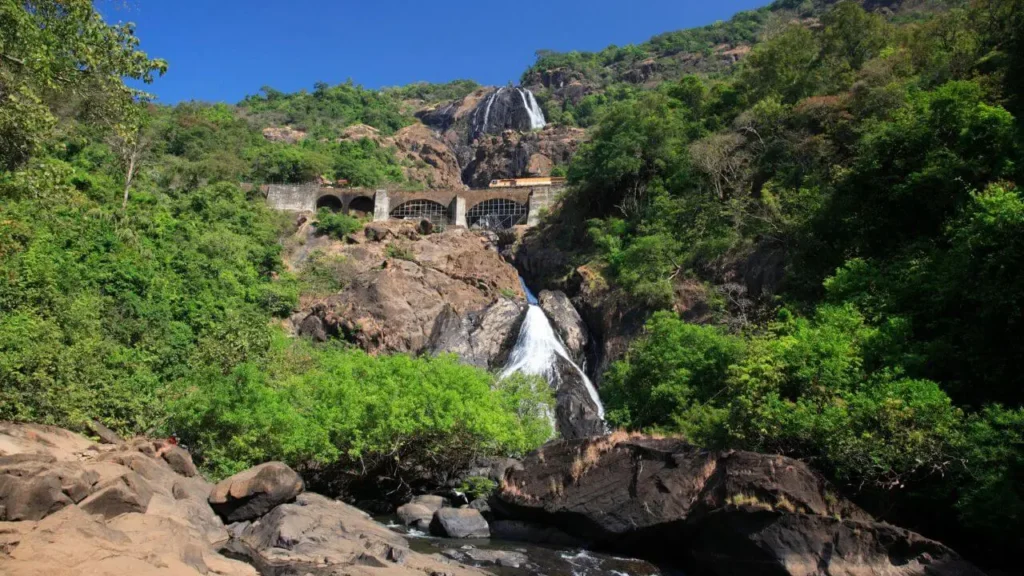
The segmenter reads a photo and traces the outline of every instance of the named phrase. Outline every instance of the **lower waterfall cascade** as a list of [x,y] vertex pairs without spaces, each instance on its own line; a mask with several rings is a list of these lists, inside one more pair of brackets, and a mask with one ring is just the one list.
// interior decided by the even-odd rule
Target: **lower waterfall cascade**
[[562,383],[556,367],[556,360],[559,356],[570,363],[579,375],[587,390],[589,397],[595,405],[600,419],[604,421],[604,408],[601,402],[596,388],[583,370],[571,358],[563,343],[556,333],[547,316],[538,304],[538,300],[526,286],[524,281],[522,285],[526,293],[529,306],[515,345],[499,377],[504,378],[516,372],[531,375],[542,375],[556,391]]

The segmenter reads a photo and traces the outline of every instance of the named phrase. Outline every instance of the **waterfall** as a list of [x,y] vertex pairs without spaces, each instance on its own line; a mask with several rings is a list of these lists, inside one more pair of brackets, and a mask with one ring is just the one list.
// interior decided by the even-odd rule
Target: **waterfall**
[[529,116],[531,129],[541,129],[545,127],[546,121],[543,112],[537,103],[532,91],[521,88],[517,88],[522,100],[525,109]]
[[490,95],[488,99],[485,110],[484,115],[481,133],[482,134],[488,133],[487,132],[489,117],[492,105],[494,101],[500,94],[504,89],[504,87],[502,87]]
[[577,372],[597,410],[600,418],[604,420],[604,409],[596,389],[583,370],[574,362],[560,339],[555,332],[545,313],[540,307],[536,298],[523,283],[529,305],[527,313],[516,342],[508,361],[500,376],[503,378],[515,372],[531,375],[542,375],[556,391],[561,383],[556,361],[559,356],[568,362]]
[[531,129],[543,129],[546,125],[546,120],[542,110],[538,104],[532,92],[528,88],[525,92],[529,102],[527,106],[527,110],[530,114],[531,124]]

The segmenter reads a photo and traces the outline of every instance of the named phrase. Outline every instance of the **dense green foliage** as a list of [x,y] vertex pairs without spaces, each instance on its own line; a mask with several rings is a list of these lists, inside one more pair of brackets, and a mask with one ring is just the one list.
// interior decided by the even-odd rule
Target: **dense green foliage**
[[481,87],[477,82],[467,79],[460,79],[445,83],[434,83],[420,82],[398,87],[388,88],[383,91],[390,96],[402,100],[416,100],[431,103],[455,100],[463,98],[475,90]]
[[[604,376],[602,388],[611,424],[680,433],[703,445],[778,452],[806,459],[876,514],[948,542],[981,563],[1009,566],[1024,530],[1024,323],[1024,198],[1018,185],[1024,168],[1024,4],[1020,0],[885,2],[886,16],[851,2],[783,0],[721,23],[592,54],[543,52],[524,78],[536,84],[555,74],[588,88],[581,97],[558,100],[550,90],[537,93],[550,121],[589,127],[589,138],[567,169],[572,190],[543,233],[596,275],[587,280],[651,315],[643,333]],[[108,27],[85,1],[0,0],[0,419],[36,421],[77,428],[95,418],[122,432],[178,432],[215,476],[267,459],[284,459],[319,481],[382,474],[399,490],[424,479],[443,482],[481,453],[522,454],[550,436],[548,388],[533,378],[503,380],[446,358],[374,357],[347,348],[286,338],[271,325],[294,311],[299,297],[331,294],[352,280],[351,262],[314,251],[294,274],[283,269],[278,238],[292,225],[265,209],[256,183],[343,179],[361,187],[406,182],[394,152],[370,138],[344,138],[346,127],[363,123],[388,136],[414,121],[405,107],[463,97],[477,85],[465,80],[371,91],[350,83],[287,95],[268,88],[238,104],[153,106],[122,79],[150,80],[167,66],[143,54],[130,26]],[[319,232],[341,238],[359,228],[357,219],[323,211],[315,222]],[[739,66],[720,65],[722,49],[753,45]],[[463,488],[483,494],[493,486],[472,479]],[[677,311],[708,319],[708,325],[684,323]],[[412,254],[396,244],[386,255],[411,260]]]
[[[206,471],[220,476],[273,457],[314,472],[331,465],[337,477],[384,473],[403,481],[409,475],[444,476],[478,454],[522,454],[549,437],[549,391],[535,380],[518,378],[495,382],[495,376],[447,358],[371,357],[353,350],[286,339],[273,324],[296,310],[299,294],[336,290],[349,279],[344,262],[315,252],[296,276],[284,270],[279,239],[294,229],[293,218],[269,212],[257,186],[241,186],[241,181],[303,181],[325,174],[365,185],[403,178],[392,153],[370,140],[269,142],[254,116],[282,113],[317,119],[310,130],[330,131],[360,121],[391,131],[407,123],[391,98],[347,85],[276,99],[250,99],[242,106],[183,104],[172,108],[145,105],[145,96],[125,88],[121,77],[146,79],[166,66],[139,53],[130,27],[107,27],[87,2],[5,1],[0,5],[0,329],[0,420],[31,421],[84,430],[92,418],[126,434],[177,432],[190,443]],[[317,224],[324,233],[344,234],[360,224],[347,216],[324,213]]]
[[315,138],[338,138],[343,128],[353,124],[365,124],[390,134],[411,123],[411,119],[403,114],[397,100],[383,93],[367,90],[350,82],[333,86],[321,82],[316,84],[312,93],[303,90],[292,94],[286,94],[269,87],[262,88],[261,94],[247,97],[238,105],[243,111],[256,117],[268,120],[267,124],[291,125],[308,132]]
[[[1000,563],[1024,532],[1024,495],[1021,469],[1024,410],[1020,316],[1022,310],[1024,202],[1017,184],[1024,166],[1018,69],[1024,7],[1018,0],[1001,0],[954,8],[925,17],[885,19],[846,1],[820,13],[820,28],[784,24],[766,36],[730,77],[685,77],[650,89],[608,95],[587,142],[568,169],[573,191],[548,233],[556,242],[589,244],[576,254],[612,286],[652,310],[688,307],[678,294],[697,284],[723,327],[689,325],[670,312],[656,313],[624,359],[610,367],[603,390],[613,424],[681,432],[701,444],[785,453],[808,459],[876,513],[951,542],[988,562]],[[765,294],[748,294],[743,271],[765,266],[785,270],[786,283]],[[765,263],[766,255],[779,255],[778,264]]]
[[300,142],[268,141],[253,122],[244,118],[244,111],[223,104],[205,105],[187,103],[171,108],[155,108],[150,111],[151,125],[146,137],[150,147],[150,163],[159,164],[164,170],[166,186],[192,185],[213,178],[238,182],[303,183],[325,176],[330,179],[345,179],[355,186],[373,186],[387,182],[404,182],[404,177],[393,151],[367,138],[357,140],[321,141],[307,137]]
[[219,476],[231,474],[259,462],[278,459],[312,471],[341,461],[389,479],[410,482],[427,473],[441,481],[462,470],[479,454],[521,454],[544,442],[552,432],[544,409],[551,403],[551,393],[543,380],[518,377],[495,382],[494,376],[449,357],[416,359],[400,355],[375,358],[356,350],[316,346],[307,342],[276,338],[265,358],[237,365],[229,375],[214,370],[196,373],[184,381],[182,394],[170,407],[170,427],[180,431],[205,464]]
[[362,228],[363,224],[359,219],[349,215],[341,213],[335,213],[323,207],[317,214],[317,218],[314,224],[316,226],[318,233],[330,235],[338,239],[344,239],[344,237]]

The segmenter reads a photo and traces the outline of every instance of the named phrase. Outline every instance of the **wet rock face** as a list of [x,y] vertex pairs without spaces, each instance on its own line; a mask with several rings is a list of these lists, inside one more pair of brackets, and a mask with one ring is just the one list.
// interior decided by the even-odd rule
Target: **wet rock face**
[[550,291],[544,290],[538,296],[539,305],[550,320],[557,334],[562,341],[573,360],[579,364],[584,361],[589,340],[589,335],[586,325],[565,293],[560,291]]
[[499,518],[529,521],[555,527],[592,545],[685,567],[697,574],[809,575],[813,574],[978,575],[982,574],[947,547],[916,534],[875,520],[851,503],[836,495],[829,485],[803,463],[785,457],[735,451],[706,451],[677,440],[649,438],[618,433],[594,440],[554,442],[524,461],[524,470],[508,472],[501,490],[490,500],[493,513]]
[[601,435],[605,433],[605,423],[601,418],[599,412],[589,393],[580,373],[570,361],[560,356],[555,357],[558,384],[555,394],[556,405],[555,410],[556,427],[562,438],[575,439]]
[[514,87],[501,87],[493,91],[480,101],[473,113],[471,120],[470,140],[474,140],[486,134],[499,134],[507,130],[513,130],[524,132],[534,129],[543,127],[543,116],[530,118],[539,110],[535,99],[530,91],[522,88]]
[[[439,140],[445,143],[458,164],[461,182],[473,188],[485,188],[494,179],[550,175],[553,166],[567,164],[585,137],[585,130],[566,127],[545,126],[541,131],[533,127],[540,125],[539,107],[526,90],[505,87],[499,88],[482,88],[460,100],[420,111],[416,114],[425,127],[434,132]],[[531,108],[535,115],[531,120]]]
[[514,343],[525,312],[525,304],[503,298],[481,311],[461,316],[452,305],[445,305],[435,322],[430,339],[429,349],[433,354],[448,353],[456,353],[462,362],[484,368],[495,369],[503,366]]

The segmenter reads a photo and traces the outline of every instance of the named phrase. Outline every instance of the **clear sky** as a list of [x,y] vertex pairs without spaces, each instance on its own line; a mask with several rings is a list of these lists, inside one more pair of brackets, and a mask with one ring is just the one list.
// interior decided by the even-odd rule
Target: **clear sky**
[[311,87],[317,80],[335,84],[350,79],[371,89],[420,81],[442,82],[466,77],[484,84],[514,83],[533,61],[536,49],[568,50],[598,50],[610,44],[638,43],[661,32],[704,25],[730,17],[733,13],[769,3],[765,0],[553,0],[539,2],[466,0],[100,0],[96,3],[109,22],[135,21],[143,48],[152,56],[167,59],[171,70],[147,89],[165,103],[193,100],[236,102],[266,85],[288,92]]

